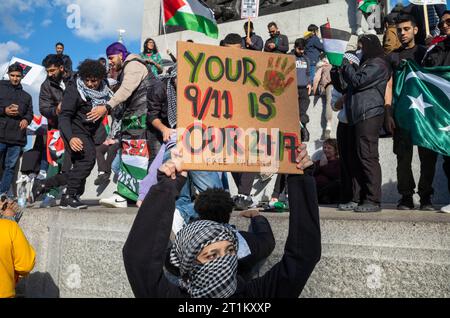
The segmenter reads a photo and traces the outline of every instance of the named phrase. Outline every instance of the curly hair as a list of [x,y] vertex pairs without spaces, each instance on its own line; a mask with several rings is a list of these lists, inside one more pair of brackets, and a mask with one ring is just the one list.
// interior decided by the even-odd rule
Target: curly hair
[[229,192],[219,188],[214,188],[212,189],[208,189],[198,195],[194,203],[194,207],[199,216],[200,220],[210,220],[215,221],[221,223],[229,223],[229,222],[233,208],[233,202],[230,196]]
[[89,78],[94,78],[103,80],[107,77],[107,73],[105,68],[98,60],[94,60],[86,59],[78,66],[78,73],[79,77],[83,80],[85,80]]

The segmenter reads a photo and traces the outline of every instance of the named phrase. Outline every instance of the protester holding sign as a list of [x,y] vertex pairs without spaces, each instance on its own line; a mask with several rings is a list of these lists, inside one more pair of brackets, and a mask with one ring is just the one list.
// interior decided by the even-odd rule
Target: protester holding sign
[[254,33],[254,29],[253,22],[249,21],[247,21],[244,25],[244,30],[246,34],[246,36],[242,38],[242,47],[250,50],[261,51],[262,51],[264,44],[262,38]]
[[289,176],[290,205],[289,232],[282,259],[261,277],[246,282],[236,275],[238,243],[235,234],[225,225],[211,221],[196,221],[186,226],[178,234],[170,254],[171,264],[179,268],[182,279],[178,287],[167,280],[163,271],[172,223],[176,197],[186,181],[186,174],[181,167],[183,163],[180,154],[172,156],[172,160],[161,166],[159,174],[159,183],[151,189],[137,215],[123,250],[124,264],[131,287],[136,297],[177,298],[223,298],[236,297],[255,298],[284,297],[295,298],[299,296],[321,255],[320,228],[316,189],[310,168],[313,164],[306,152],[306,146],[302,146],[300,154],[296,159],[298,170],[306,175]]

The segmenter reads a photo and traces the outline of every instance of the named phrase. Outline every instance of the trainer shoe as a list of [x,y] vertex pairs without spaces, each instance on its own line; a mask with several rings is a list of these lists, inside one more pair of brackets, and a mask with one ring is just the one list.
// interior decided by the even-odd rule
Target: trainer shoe
[[102,199],[99,202],[102,206],[110,208],[126,208],[128,207],[127,203],[127,199],[123,197],[116,193],[112,196],[113,197]]
[[52,196],[51,195],[46,195],[40,205],[40,208],[43,209],[47,208],[56,207],[57,205],[56,199]]
[[237,195],[234,200],[235,208],[237,210],[241,211],[249,209],[252,206],[253,202],[251,196],[239,195]]
[[441,208],[441,212],[446,213],[450,213],[450,204]]
[[76,196],[66,195],[61,199],[60,206],[60,208],[64,210],[76,210],[87,209],[88,207],[89,206],[85,204],[80,201]]
[[400,199],[398,204],[397,207],[398,210],[412,210],[415,208],[412,196],[402,196],[402,198]]
[[30,196],[31,198],[31,203],[33,203],[39,200],[42,195],[45,194],[46,189],[45,185],[41,180],[37,179],[35,179],[33,183],[33,184]]
[[423,211],[435,211],[437,210],[433,205],[430,198],[424,198],[426,199],[421,199],[420,204],[420,210]]
[[347,203],[341,204],[338,205],[338,210],[341,211],[353,211],[358,207],[358,203],[352,201]]

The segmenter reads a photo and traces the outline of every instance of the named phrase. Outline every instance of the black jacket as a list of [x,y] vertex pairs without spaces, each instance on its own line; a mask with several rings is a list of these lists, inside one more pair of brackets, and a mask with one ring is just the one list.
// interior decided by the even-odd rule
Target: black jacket
[[383,58],[376,57],[365,62],[361,66],[357,67],[345,60],[343,64],[343,75],[345,80],[348,84],[347,100],[346,105],[346,111],[349,122],[352,125],[359,123],[361,121],[375,117],[384,114],[385,93],[387,83],[391,75],[391,69],[389,63]]
[[435,45],[426,55],[423,62],[423,65],[427,67],[440,66],[450,66],[450,36],[446,36],[448,37],[443,41]]
[[159,79],[153,79],[148,89],[147,93],[148,119],[148,128],[153,127],[152,122],[156,119],[160,119],[165,126],[170,127],[168,120],[168,112],[167,89],[167,84]]
[[73,72],[73,68],[72,70],[73,65],[72,61],[70,57],[70,56],[63,54],[61,55],[60,55],[63,61],[65,70],[70,74],[74,73]]
[[[32,98],[28,93],[24,91],[22,85],[14,86],[11,84],[9,80],[2,80],[0,83],[0,143],[8,143],[8,144],[24,146],[27,142],[26,134],[27,130],[20,130],[20,121],[26,119],[29,125],[33,119],[33,113]],[[10,117],[5,114],[5,108],[12,104],[17,104],[19,107],[19,116],[15,117]]]
[[74,80],[68,84],[63,97],[61,114],[59,116],[59,129],[68,143],[72,138],[80,135],[93,137],[102,124],[102,120],[98,120],[97,122],[92,122],[87,120],[87,114],[91,112],[92,106],[90,102],[83,101],[77,89],[76,81]]
[[[289,41],[287,36],[286,35],[278,34],[273,37],[269,38],[266,42],[264,48],[264,52],[279,53],[287,53],[289,49]],[[274,50],[270,50],[267,46],[271,43],[275,43],[276,45],[275,49]]]
[[[248,281],[239,278],[236,293],[231,297],[263,298],[280,297],[298,298],[321,255],[321,245],[319,215],[315,182],[310,168],[304,175],[289,176],[288,181],[289,192],[296,195],[289,195],[289,203],[291,210],[289,217],[289,231],[282,259],[261,277]],[[173,218],[176,198],[187,179],[179,176],[175,181],[159,174],[160,182],[152,187],[140,208],[123,249],[123,255],[124,263],[129,282],[136,297],[165,298],[189,298],[188,294],[169,282],[165,276],[163,269]]]
[[[60,84],[48,77],[42,84],[40,89],[39,100],[39,108],[40,112],[43,116],[47,118],[48,122],[48,127],[51,131],[51,129],[58,129],[58,117],[56,113],[56,110],[59,103],[62,102],[64,91]],[[67,78],[62,81],[67,86],[71,78]]]

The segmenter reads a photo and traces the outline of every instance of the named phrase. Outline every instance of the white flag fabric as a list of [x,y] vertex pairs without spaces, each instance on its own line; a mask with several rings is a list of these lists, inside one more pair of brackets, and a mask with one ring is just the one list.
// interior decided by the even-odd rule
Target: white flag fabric
[[[46,71],[44,67],[25,60],[15,57],[14,56],[8,64],[8,66],[13,64],[18,63],[22,66],[24,72],[24,76],[20,84],[32,86],[38,80],[44,75],[45,77]],[[8,77],[6,73],[6,69],[3,74],[4,74],[4,78],[2,79],[8,79]]]
[[410,3],[418,5],[428,5],[447,4],[447,0],[408,0]]

